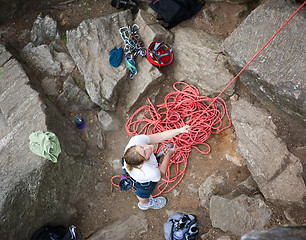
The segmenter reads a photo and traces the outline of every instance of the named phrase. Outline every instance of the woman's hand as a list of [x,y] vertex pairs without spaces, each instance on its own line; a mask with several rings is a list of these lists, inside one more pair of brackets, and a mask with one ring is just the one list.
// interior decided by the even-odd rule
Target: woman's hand
[[171,157],[176,151],[177,150],[175,144],[164,157],[160,167],[159,169],[161,173],[161,177],[163,178],[166,174]]
[[159,143],[163,141],[168,140],[178,135],[178,134],[185,133],[189,133],[191,129],[192,128],[188,125],[183,126],[185,127],[173,129],[164,131],[162,132],[149,135],[148,136],[150,139],[150,144],[154,144]]
[[191,126],[187,125],[186,125],[178,130],[180,131],[178,132],[183,133],[189,133],[191,130]]
[[168,156],[166,155],[171,156],[177,151],[177,150],[176,146],[174,145],[168,152],[165,156]]

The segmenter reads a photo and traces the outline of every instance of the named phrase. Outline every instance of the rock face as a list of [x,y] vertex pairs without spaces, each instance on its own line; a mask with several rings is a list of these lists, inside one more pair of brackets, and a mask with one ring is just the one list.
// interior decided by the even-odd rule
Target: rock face
[[88,110],[95,107],[96,105],[92,102],[88,96],[83,90],[78,87],[74,79],[71,76],[64,82],[63,87],[63,91],[57,98],[57,102],[60,108],[64,110],[68,109],[72,111],[80,110]]
[[[99,231],[87,239],[90,240],[110,239],[114,240],[129,239],[133,239],[133,236],[137,235],[137,236],[142,234],[148,231],[148,225],[147,221],[143,212],[141,212],[136,215],[133,215],[124,221],[120,220],[111,225],[107,226]],[[120,229],[120,231],[117,230]]]
[[244,195],[242,195],[232,200],[231,200],[218,196],[213,196],[210,201],[210,217],[212,221],[212,226],[219,228],[223,231],[229,231],[236,234],[242,234],[253,229],[257,230],[261,229],[268,224],[272,212],[266,204],[262,200],[248,197]]
[[[46,222],[69,216],[70,210],[66,205],[67,199],[77,197],[81,188],[80,177],[86,175],[87,168],[73,158],[84,152],[86,146],[74,132],[64,118],[46,99],[32,88],[28,78],[21,66],[6,50],[4,46],[0,45],[0,140],[0,206],[1,222],[0,235],[8,239],[29,239],[33,232]],[[57,163],[55,164],[32,153],[29,148],[29,135],[37,130],[50,131],[56,134],[60,142],[62,150]],[[62,183],[66,185],[68,189],[58,188]],[[76,135],[68,141],[66,135]],[[19,231],[11,231],[18,226]]]
[[306,189],[305,184],[301,175],[303,168],[299,159],[289,152],[285,144],[281,139],[277,137],[276,128],[267,112],[252,105],[245,100],[241,99],[233,103],[231,116],[237,134],[238,142],[237,151],[241,154],[245,161],[248,168],[261,191],[267,199],[274,200],[279,200],[293,202],[301,202],[306,193]]
[[115,47],[121,46],[123,43],[118,30],[122,27],[132,25],[132,17],[131,12],[128,10],[96,19],[87,20],[81,23],[77,29],[69,31],[67,31],[67,46],[71,55],[84,78],[86,88],[89,95],[93,102],[100,106],[105,110],[114,110],[115,104],[117,103],[118,97],[116,90],[114,90],[122,80],[127,79],[127,69],[124,64],[124,58],[121,65],[117,68],[113,68],[109,63],[109,52]]
[[[40,102],[38,94],[25,84],[28,84],[28,79],[25,73],[16,60],[12,58],[6,58],[6,62],[1,65],[0,98],[0,115],[2,120],[0,124],[1,133],[0,134],[1,142],[0,147],[1,151],[1,196],[0,207],[2,208],[6,197],[10,190],[12,185],[16,185],[23,177],[28,175],[34,168],[43,165],[43,161],[41,161],[39,157],[32,157],[31,154],[24,156],[23,152],[28,150],[26,143],[30,143],[27,138],[33,130],[38,129],[45,131],[46,130],[45,121],[45,117],[41,107],[42,103]],[[5,48],[0,44],[2,55],[1,53],[1,58],[7,54]],[[12,146],[18,146],[19,151],[12,151]],[[14,81],[14,84],[9,84]]]
[[59,38],[59,34],[57,30],[57,24],[55,20],[54,20],[50,17],[48,15],[43,18],[39,15],[35,21],[31,32],[31,39],[33,43],[39,45],[50,42],[56,38]]
[[[48,74],[53,76],[60,75],[62,71],[61,64],[54,57],[53,51],[49,46],[45,44],[35,47],[33,43],[29,43],[23,50],[23,53],[29,62],[34,65],[42,71],[44,71]],[[48,66],[47,68],[45,67]]]
[[224,184],[224,177],[221,173],[220,175],[220,171],[216,171],[203,182],[200,186],[198,191],[200,200],[201,200],[201,205],[204,207],[209,208],[209,203],[211,198],[213,194],[213,187],[220,184]]
[[294,240],[302,240],[306,239],[306,227],[305,225],[303,226],[295,226],[275,227],[267,230],[257,231],[253,230],[248,233],[243,235],[240,240],[262,240],[271,239]]
[[[241,79],[252,93],[267,106],[270,108],[277,108],[299,120],[306,126],[306,78],[305,71],[300,71],[305,68],[305,54],[300,54],[305,52],[305,39],[302,37],[305,24],[306,9],[302,8],[294,17],[257,57],[248,67],[246,71],[241,75]],[[245,20],[225,41],[223,45],[224,51],[230,56],[232,60],[231,64],[238,70],[245,66],[248,61],[256,54],[273,35],[297,9],[299,5],[295,4],[294,1],[276,0],[271,0],[263,4],[254,10]]]
[[[177,81],[185,81],[190,84],[197,86],[199,88],[201,95],[215,97],[221,92],[234,77],[229,71],[227,64],[227,57],[222,54],[221,49],[221,40],[202,31],[189,28],[178,28],[174,30],[175,37],[174,46],[175,59],[174,66],[174,76]],[[227,97],[233,94],[234,88],[234,83],[223,93],[222,97]]]
[[[115,47],[120,47],[124,48],[124,43],[118,30],[123,27],[132,26],[132,13],[128,10],[97,19],[89,20],[82,22],[78,28],[67,32],[67,46],[72,57],[84,78],[86,89],[92,101],[101,107],[103,110],[110,111],[114,110],[118,99],[118,89],[120,93],[126,95],[126,103],[128,112],[138,100],[148,93],[148,91],[158,84],[164,77],[159,69],[150,64],[146,59],[138,56],[135,60],[138,73],[128,85],[126,80],[128,80],[129,71],[123,58],[121,65],[117,68],[112,67],[109,63],[109,52]],[[154,38],[162,36],[165,39],[172,39],[172,35],[159,25],[155,25],[146,27],[150,19],[147,19],[142,10],[140,10],[135,21],[140,27],[139,32],[141,36],[145,36],[145,42],[150,43]]]

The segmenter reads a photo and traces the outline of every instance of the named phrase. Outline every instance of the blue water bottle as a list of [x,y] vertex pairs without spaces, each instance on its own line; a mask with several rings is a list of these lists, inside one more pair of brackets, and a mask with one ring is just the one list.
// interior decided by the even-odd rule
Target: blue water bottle
[[83,117],[81,116],[77,116],[75,120],[76,125],[78,129],[83,129],[85,126],[85,122]]

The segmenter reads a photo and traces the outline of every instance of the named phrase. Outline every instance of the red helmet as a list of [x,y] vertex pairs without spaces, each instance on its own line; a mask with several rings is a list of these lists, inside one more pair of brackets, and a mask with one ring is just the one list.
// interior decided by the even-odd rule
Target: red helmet
[[155,66],[165,66],[171,63],[173,59],[173,55],[171,46],[169,44],[162,42],[164,43],[157,41],[153,41],[149,46],[147,49],[147,58],[149,62]]

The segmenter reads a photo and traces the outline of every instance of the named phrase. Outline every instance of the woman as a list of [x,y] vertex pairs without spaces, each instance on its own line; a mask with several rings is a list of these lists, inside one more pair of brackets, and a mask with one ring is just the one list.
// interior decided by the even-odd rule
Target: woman
[[138,206],[141,210],[154,209],[160,209],[166,205],[166,199],[163,197],[152,198],[151,194],[156,186],[158,181],[165,176],[171,156],[176,150],[175,145],[165,156],[159,168],[158,167],[158,163],[154,154],[154,146],[151,144],[156,144],[166,140],[168,140],[182,133],[190,133],[190,126],[187,125],[178,129],[167,130],[163,132],[150,135],[138,135],[131,138],[127,146],[126,145],[123,161],[123,168],[128,174],[131,177],[136,181],[135,185],[137,189],[135,193],[139,201]]

